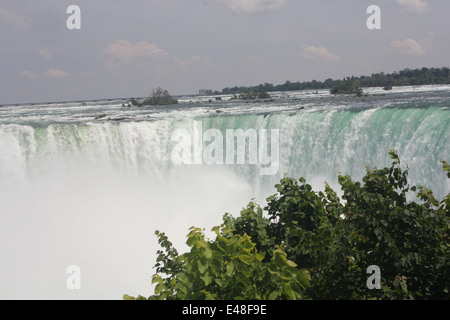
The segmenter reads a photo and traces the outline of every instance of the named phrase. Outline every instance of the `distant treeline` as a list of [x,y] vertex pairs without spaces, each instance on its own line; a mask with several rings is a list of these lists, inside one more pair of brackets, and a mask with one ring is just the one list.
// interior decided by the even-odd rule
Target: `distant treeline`
[[329,89],[339,85],[348,80],[355,80],[360,87],[389,87],[398,86],[421,85],[444,84],[450,84],[450,69],[446,67],[441,68],[404,69],[404,70],[387,74],[383,72],[372,74],[371,76],[349,77],[342,79],[336,80],[329,78],[324,81],[318,81],[314,80],[306,82],[294,82],[286,81],[286,83],[279,85],[275,85],[268,83],[248,87],[242,86],[228,87],[223,89],[222,92],[216,91],[215,94],[235,94],[252,91],[266,92],[283,91],[308,90]]

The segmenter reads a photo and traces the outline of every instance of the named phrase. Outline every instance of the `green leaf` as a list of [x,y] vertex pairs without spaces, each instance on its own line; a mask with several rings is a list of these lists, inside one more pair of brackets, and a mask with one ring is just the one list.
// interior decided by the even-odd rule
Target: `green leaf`
[[309,271],[306,269],[302,269],[297,271],[297,279],[302,287],[305,288],[311,287],[310,286],[311,276]]
[[202,264],[202,263],[199,259],[197,262],[198,271],[202,274],[203,274],[207,271],[208,267],[208,264]]
[[226,226],[222,229],[222,233],[225,235],[229,235],[228,234],[233,232],[234,230],[228,226]]
[[186,294],[188,293],[187,288],[184,284],[180,283],[178,284],[178,288],[182,293]]
[[223,283],[222,279],[218,278],[214,278],[214,280],[217,284],[218,286],[222,288],[223,287]]
[[283,267],[288,265],[288,262],[286,256],[282,254],[276,253],[275,252],[275,256],[273,260],[276,265],[280,267]]
[[159,283],[163,283],[164,281],[161,276],[157,275],[156,273],[152,278],[152,282],[151,282],[152,284]]
[[271,266],[266,270],[272,275],[279,275],[279,271],[275,268],[275,270],[273,266]]
[[206,286],[210,285],[212,281],[212,277],[207,275],[203,275],[205,276],[200,277],[203,281],[205,285]]
[[204,247],[203,249],[202,247],[202,252],[207,259],[210,259],[211,258],[213,254],[210,248],[206,247]]
[[226,273],[228,277],[232,277],[233,276],[234,268],[234,264],[230,261],[227,265],[226,269]]
[[165,285],[161,283],[159,283],[155,288],[155,295],[157,295],[161,294],[161,292],[165,289],[166,289]]
[[223,236],[219,236],[221,235],[217,236],[217,240],[222,246],[226,246],[228,244],[229,240]]
[[275,300],[279,297],[279,293],[278,291],[274,291],[269,295],[268,300]]
[[215,233],[217,234],[215,235],[219,235],[220,229],[220,227],[218,226],[216,226],[212,228],[211,231]]
[[246,276],[242,273],[238,273],[236,277],[238,281],[242,283],[246,286],[250,286],[251,284],[251,283],[248,277]]
[[239,258],[239,260],[248,265],[250,265],[252,261],[250,257],[251,256],[245,255],[240,255]]
[[287,295],[290,300],[295,300],[295,295],[290,286],[287,282],[284,286],[284,290],[283,291],[285,295]]
[[297,264],[294,262],[290,260],[287,260],[287,265],[291,267],[295,267],[293,268],[297,267]]
[[209,292],[205,293],[205,300],[210,301],[212,301],[217,300],[216,295]]

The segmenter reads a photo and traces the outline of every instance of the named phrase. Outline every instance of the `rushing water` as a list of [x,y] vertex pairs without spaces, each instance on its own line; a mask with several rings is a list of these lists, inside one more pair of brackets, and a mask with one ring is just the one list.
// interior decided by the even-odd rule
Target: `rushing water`
[[[442,171],[440,160],[450,160],[450,86],[398,87],[388,92],[375,88],[366,89],[367,96],[358,98],[353,96],[333,97],[326,91],[305,91],[274,94],[274,101],[244,103],[223,95],[221,102],[209,97],[182,97],[177,106],[135,108],[124,107],[121,100],[95,102],[0,106],[0,266],[0,298],[79,298],[120,299],[124,293],[147,295],[151,293],[150,279],[158,246],[153,232],[158,229],[167,233],[177,247],[183,246],[187,229],[194,225],[208,229],[219,224],[225,211],[235,215],[253,198],[263,205],[265,198],[275,192],[274,186],[285,173],[296,178],[303,177],[319,191],[326,180],[338,191],[337,173],[348,173],[357,181],[365,174],[365,166],[380,167],[391,165],[387,149],[397,150],[404,167],[408,166],[410,184],[427,186],[440,198],[450,191],[448,180]],[[203,133],[213,129],[224,134],[229,130],[279,131],[277,171],[275,175],[261,175],[262,164],[176,164],[173,159],[174,131],[182,130],[194,138],[200,125]],[[75,264],[81,268],[81,290],[68,290],[66,268]]]

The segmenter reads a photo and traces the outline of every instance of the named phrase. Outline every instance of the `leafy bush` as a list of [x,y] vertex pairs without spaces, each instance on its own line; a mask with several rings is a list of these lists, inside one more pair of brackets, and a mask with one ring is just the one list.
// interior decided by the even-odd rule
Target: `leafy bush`
[[246,100],[264,99],[268,99],[272,97],[266,92],[255,90],[249,90],[239,94],[239,99]]
[[207,240],[201,229],[191,228],[188,237],[187,244],[191,248],[190,252],[178,256],[164,234],[157,232],[160,244],[165,248],[166,253],[159,252],[158,261],[164,261],[164,264],[157,263],[157,271],[170,275],[164,279],[158,274],[153,277],[152,283],[156,284],[155,293],[150,299],[164,299],[199,300],[224,299],[228,300],[237,299],[298,299],[303,297],[304,290],[309,284],[309,273],[304,269],[299,269],[295,263],[287,259],[283,246],[276,247],[269,262],[261,262],[266,256],[257,251],[254,244],[248,235],[235,235],[229,227],[222,226],[213,228],[217,236],[214,241]]
[[174,99],[168,92],[168,91],[158,87],[157,89],[153,90],[152,95],[149,99],[144,100],[143,105],[168,105],[177,104],[178,100]]
[[330,91],[331,94],[356,94],[359,96],[361,96],[363,92],[358,83],[356,80],[347,80],[334,86]]
[[134,98],[131,98],[130,101],[131,105],[141,107],[139,106],[154,105],[170,105],[177,104],[178,100],[174,99],[168,92],[168,91],[158,87],[159,88],[153,90],[151,96],[147,99],[141,102]]
[[[286,176],[276,185],[277,193],[267,199],[267,205],[264,209],[252,201],[236,219],[227,213],[223,218],[223,225],[213,228],[217,239],[211,240],[206,239],[201,229],[192,228],[188,236],[187,243],[191,251],[180,256],[163,233],[157,232],[160,244],[166,250],[159,251],[153,283],[157,283],[155,293],[150,299],[394,299],[449,299],[450,277],[450,253],[449,224],[450,192],[442,201],[438,201],[430,190],[422,186],[410,186],[407,181],[408,170],[401,170],[399,156],[390,150],[392,161],[391,168],[367,169],[361,183],[355,182],[347,174],[338,176],[343,193],[342,200],[327,183],[323,192],[314,192],[302,177],[299,182]],[[367,267],[377,265],[381,270],[381,290],[369,290],[365,284],[368,278]],[[408,192],[417,192],[418,202],[407,201]],[[450,166],[443,160],[443,168],[450,179]],[[136,299],[125,294],[124,299]]]

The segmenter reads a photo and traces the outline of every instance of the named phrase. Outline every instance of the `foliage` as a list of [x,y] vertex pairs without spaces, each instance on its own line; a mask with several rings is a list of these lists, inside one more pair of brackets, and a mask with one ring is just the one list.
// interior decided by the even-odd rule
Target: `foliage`
[[362,90],[359,86],[358,82],[355,80],[348,80],[346,81],[338,84],[333,87],[330,91],[331,94],[357,94],[358,96],[362,95]]
[[[309,273],[304,269],[299,269],[295,263],[287,259],[283,245],[274,249],[270,261],[262,262],[265,256],[255,249],[255,244],[248,235],[237,235],[228,227],[224,225],[213,228],[217,238],[213,241],[206,239],[202,229],[192,227],[187,237],[187,244],[191,251],[179,256],[163,233],[156,232],[159,238],[160,244],[165,248],[166,254],[159,252],[158,261],[157,272],[169,274],[167,278],[163,278],[158,274],[153,275],[152,283],[156,284],[155,294],[148,299],[162,300],[160,299],[174,300],[249,299],[253,300],[258,299],[299,299],[303,297],[304,289],[309,285]],[[127,300],[132,298],[126,295]]]
[[314,80],[306,82],[295,82],[287,81],[283,84],[275,85],[268,83],[261,84],[257,86],[247,87],[227,87],[222,90],[221,94],[237,94],[251,90],[257,90],[261,92],[289,91],[302,90],[307,90],[330,89],[348,80],[353,80],[359,82],[360,87],[385,87],[389,88],[393,86],[429,85],[436,84],[450,84],[450,69],[446,67],[441,68],[432,68],[410,69],[406,69],[388,74],[382,72],[373,74],[369,76],[353,76],[342,79],[333,79],[329,78],[324,81],[320,81]]
[[178,102],[177,100],[172,98],[168,92],[168,91],[158,87],[157,89],[153,90],[152,95],[151,97],[143,102],[144,105],[166,105],[177,104]]
[[131,105],[141,107],[139,106],[154,105],[170,105],[177,104],[178,100],[174,99],[168,92],[168,91],[158,87],[159,88],[153,90],[151,96],[147,99],[141,102],[134,98],[131,98],[130,101]]
[[255,90],[248,90],[248,91],[240,93],[238,98],[244,100],[267,99],[269,99],[272,97],[266,92]]
[[130,102],[131,105],[136,106],[140,106],[142,105],[137,99],[133,97],[134,98],[131,98],[129,102]]
[[[403,170],[398,155],[392,151],[388,151],[393,161],[391,167],[367,169],[361,182],[354,182],[349,175],[339,174],[338,179],[343,192],[342,199],[326,183],[324,191],[314,192],[302,177],[299,181],[286,176],[276,185],[277,193],[267,199],[267,205],[264,209],[252,201],[236,218],[226,214],[220,227],[212,228],[216,235],[214,240],[206,239],[201,229],[191,228],[187,242],[191,251],[180,256],[163,233],[157,232],[160,244],[166,250],[158,252],[157,274],[153,276],[153,283],[157,284],[152,299],[371,299],[450,299],[450,255],[449,222],[450,192],[442,201],[438,201],[430,190],[422,186],[410,186],[407,181],[408,170]],[[369,290],[365,284],[369,276],[367,269],[371,264],[381,268],[381,290]],[[407,196],[412,193],[417,193],[418,201],[408,201]],[[450,179],[450,166],[442,160],[444,170]],[[125,299],[135,299],[125,295]]]

